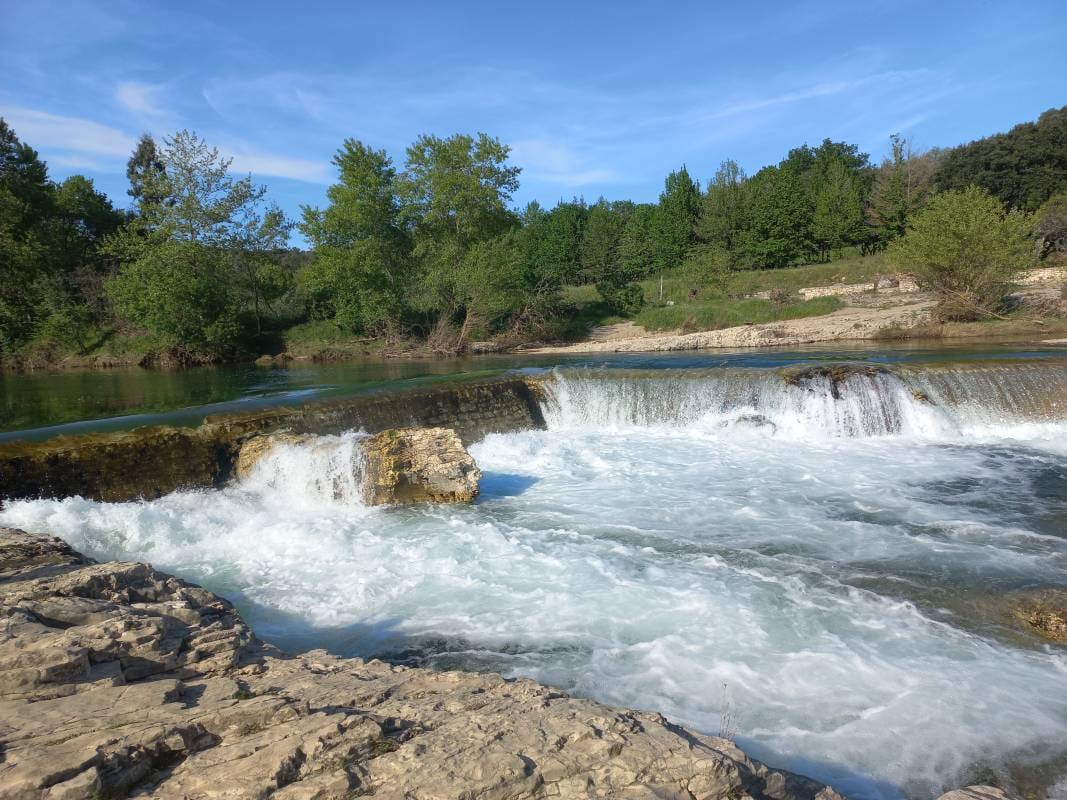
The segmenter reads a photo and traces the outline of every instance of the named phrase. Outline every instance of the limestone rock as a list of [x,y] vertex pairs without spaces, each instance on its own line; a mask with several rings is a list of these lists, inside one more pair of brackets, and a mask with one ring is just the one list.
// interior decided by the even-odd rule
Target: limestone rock
[[235,462],[234,471],[238,479],[246,477],[260,460],[278,445],[305,445],[312,441],[314,437],[307,435],[296,434],[288,432],[277,432],[254,436],[242,443]]
[[364,486],[365,502],[370,505],[427,502],[470,502],[478,495],[481,472],[454,431],[446,428],[404,428],[384,431],[364,441],[363,447],[366,458]]
[[1048,588],[1025,592],[1015,603],[1014,616],[1032,631],[1045,638],[1063,644],[1067,644],[1067,590]]
[[529,680],[507,680],[498,675],[430,671],[334,657],[318,650],[290,658],[256,639],[230,604],[203,589],[136,563],[94,564],[57,539],[0,528],[0,798],[43,800],[125,796],[163,800],[222,798],[336,799],[367,795],[383,798],[574,798],[700,798],[710,800],[841,800],[822,784],[754,762],[730,741],[689,732],[656,714],[614,709],[569,696]]

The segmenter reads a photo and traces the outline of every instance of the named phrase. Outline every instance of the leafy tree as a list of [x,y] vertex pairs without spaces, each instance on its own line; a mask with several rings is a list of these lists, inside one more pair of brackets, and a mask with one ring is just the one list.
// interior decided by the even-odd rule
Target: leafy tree
[[939,294],[941,319],[973,319],[992,312],[1005,295],[1015,273],[1031,265],[1035,257],[1031,238],[1032,218],[1024,212],[1015,210],[1006,213],[1000,201],[979,187],[969,187],[963,190],[946,192],[934,197],[927,207],[915,214],[905,236],[889,245],[889,259],[898,267],[915,273],[921,281]]
[[1035,214],[1035,230],[1038,240],[1041,258],[1046,257],[1054,252],[1061,253],[1067,252],[1067,191],[1050,197]]
[[583,233],[580,252],[582,270],[587,279],[595,283],[602,281],[614,271],[619,269],[619,249],[626,223],[625,214],[602,198],[588,209]]
[[464,311],[466,285],[460,279],[466,254],[473,245],[501,236],[517,223],[517,216],[507,207],[517,186],[520,169],[506,163],[510,149],[497,139],[482,133],[476,137],[456,135],[446,139],[424,135],[408,148],[405,170],[399,181],[404,217],[414,234],[414,253],[422,268],[421,294],[416,299],[419,306],[437,313],[442,332],[450,324],[454,315]]
[[1067,188],[1067,106],[1046,111],[1037,121],[1017,125],[1008,132],[995,135],[951,149],[940,163],[934,178],[936,190],[961,189],[972,184],[982,187],[1009,207],[1034,211],[1054,194]]
[[857,242],[861,237],[864,223],[862,191],[858,180],[851,174],[843,161],[835,160],[828,165],[826,172],[816,189],[811,231],[815,243],[820,252],[820,260],[828,260],[831,253],[840,251],[847,245]]
[[401,217],[402,211],[397,192],[397,173],[385,151],[377,151],[353,139],[347,139],[332,160],[339,172],[339,181],[326,191],[330,204],[325,210],[304,207],[301,230],[313,247],[314,260],[302,275],[317,315],[329,317],[348,330],[373,333],[393,333],[398,329],[405,310],[405,297],[411,286],[412,243]]
[[791,263],[809,260],[814,254],[810,226],[811,214],[803,177],[797,167],[787,165],[779,167],[766,167],[754,176],[750,184],[751,198],[747,206],[745,226],[740,238],[740,250],[743,262],[751,266],[769,268],[785,267]]
[[567,203],[562,202],[546,214],[538,230],[541,241],[538,248],[540,261],[539,269],[558,285],[582,283],[581,245],[582,235],[586,214],[585,202],[577,199]]
[[684,164],[678,171],[671,172],[665,180],[664,189],[659,198],[659,203],[651,219],[650,232],[652,247],[652,259],[654,268],[663,271],[677,266],[681,263],[694,240],[694,227],[698,217],[701,203],[699,186],[691,178]]
[[914,152],[910,142],[895,133],[891,138],[891,154],[877,169],[870,200],[869,216],[878,233],[880,241],[884,243],[904,235],[910,216],[926,202],[932,190],[932,178],[939,154],[936,150],[921,155]]
[[640,204],[632,209],[622,233],[618,248],[618,268],[616,272],[616,282],[625,283],[646,277],[653,271],[655,252],[652,242],[652,229],[655,207],[647,204]]
[[[242,331],[240,282],[249,274],[245,259],[283,244],[286,233],[284,217],[274,208],[264,208],[265,187],[254,184],[250,176],[236,179],[229,174],[230,162],[194,133],[184,130],[165,140],[160,156],[163,172],[144,174],[139,221],[126,227],[112,243],[112,251],[124,264],[107,288],[118,309],[128,320],[156,335],[165,346],[184,353],[215,353],[236,343]],[[166,198],[150,204],[146,198]]]
[[734,258],[739,245],[739,239],[745,220],[748,191],[745,172],[733,159],[722,162],[714,177],[709,183],[703,198],[696,226],[696,237],[704,243],[717,246]]

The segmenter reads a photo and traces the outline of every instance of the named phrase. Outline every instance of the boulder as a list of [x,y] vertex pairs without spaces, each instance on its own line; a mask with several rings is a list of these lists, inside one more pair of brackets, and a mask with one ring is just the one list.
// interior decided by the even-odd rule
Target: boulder
[[238,479],[246,477],[260,460],[278,445],[307,445],[315,438],[313,436],[286,432],[277,432],[258,435],[246,440],[241,446],[236,459],[234,469],[235,474]]
[[382,431],[362,442],[366,458],[364,484],[364,500],[369,505],[433,502],[437,503],[470,502],[478,495],[481,472],[455,432],[446,428],[407,428]]
[[59,540],[0,527],[0,753],[0,798],[42,800],[120,797],[189,800],[260,798],[334,800],[363,796],[382,798],[507,798],[511,800],[639,798],[700,798],[704,800],[842,800],[823,784],[755,762],[729,740],[695,733],[652,713],[622,710],[579,699],[530,680],[463,672],[436,672],[310,651],[291,657],[256,639],[231,604],[201,588],[138,563],[93,563]]

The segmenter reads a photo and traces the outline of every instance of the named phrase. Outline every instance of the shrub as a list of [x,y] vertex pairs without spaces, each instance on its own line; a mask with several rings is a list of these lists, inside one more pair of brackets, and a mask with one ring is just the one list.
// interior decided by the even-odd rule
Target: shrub
[[974,319],[989,313],[1006,295],[1015,272],[1031,266],[1035,259],[1031,238],[1032,218],[1020,211],[1005,212],[1001,202],[982,189],[973,186],[960,191],[951,191],[935,196],[926,208],[915,214],[906,235],[890,244],[889,260],[903,270],[915,273],[920,282],[939,294],[942,308],[940,317],[956,319]]

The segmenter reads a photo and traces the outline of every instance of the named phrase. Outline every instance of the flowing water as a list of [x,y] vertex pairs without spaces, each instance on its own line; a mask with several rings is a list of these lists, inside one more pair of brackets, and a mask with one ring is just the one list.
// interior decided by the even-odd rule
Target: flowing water
[[312,447],[279,447],[243,482],[216,492],[179,493],[147,503],[105,504],[78,499],[10,503],[0,514],[0,523],[55,533],[95,556],[141,558],[235,598],[258,633],[289,648],[314,647],[440,668],[483,669],[528,676],[613,704],[653,709],[710,734],[725,724],[753,756],[825,780],[855,798],[926,797],[966,781],[995,779],[1044,792],[1067,773],[1067,651],[1016,629],[996,601],[1018,588],[1067,585],[1067,362],[1034,359],[807,374],[741,367],[648,370],[566,367],[544,376],[547,430],[490,436],[470,448],[485,474],[480,501],[469,507],[372,508],[360,505],[360,433],[320,438]]

